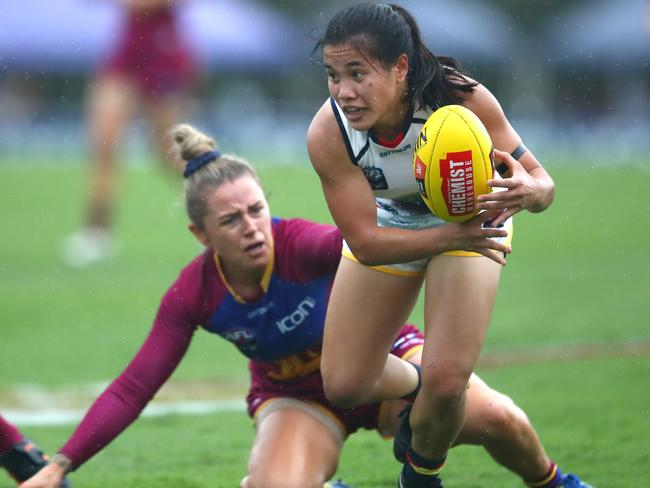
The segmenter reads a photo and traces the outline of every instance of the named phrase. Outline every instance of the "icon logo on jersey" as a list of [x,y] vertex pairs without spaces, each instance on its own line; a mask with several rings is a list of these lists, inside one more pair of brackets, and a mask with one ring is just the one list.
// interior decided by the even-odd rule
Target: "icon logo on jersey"
[[388,184],[382,169],[373,166],[371,167],[363,167],[362,169],[368,182],[373,190],[384,190],[388,189]]
[[280,319],[276,320],[276,325],[281,333],[284,334],[293,330],[305,321],[316,304],[316,300],[309,296],[299,303],[295,311]]

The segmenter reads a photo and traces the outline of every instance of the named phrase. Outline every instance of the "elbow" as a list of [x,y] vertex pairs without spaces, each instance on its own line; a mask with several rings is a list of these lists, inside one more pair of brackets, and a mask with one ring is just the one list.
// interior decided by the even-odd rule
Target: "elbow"
[[367,254],[359,254],[361,255],[354,254],[355,257],[359,263],[364,265],[367,266],[377,266],[382,264],[386,264],[384,262],[372,256],[373,255],[369,253]]
[[349,248],[355,259],[361,264],[368,266],[374,266],[382,264],[378,257],[373,245],[371,239],[360,237],[355,238],[357,239],[352,239],[348,242],[346,239]]

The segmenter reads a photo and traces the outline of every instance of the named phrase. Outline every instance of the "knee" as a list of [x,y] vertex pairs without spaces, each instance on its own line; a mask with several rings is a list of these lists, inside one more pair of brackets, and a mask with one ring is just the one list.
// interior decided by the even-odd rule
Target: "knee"
[[326,397],[333,405],[343,408],[350,408],[365,403],[370,394],[370,390],[371,380],[364,376],[363,373],[356,368],[349,368],[342,365],[340,361],[334,362],[329,362],[324,359],[321,363],[321,372],[323,383],[323,387]]
[[323,380],[324,391],[328,400],[334,405],[341,408],[350,408],[364,403],[365,395],[363,386],[360,381],[356,381],[355,378],[339,376],[326,378],[324,375]]
[[428,404],[435,408],[453,408],[463,401],[467,390],[470,373],[466,374],[460,373],[449,368],[438,368],[433,371],[427,371],[423,370],[422,383],[422,387],[419,395]]
[[525,413],[506,395],[500,394],[497,401],[491,402],[488,410],[485,414],[485,422],[484,431],[487,436],[496,439],[510,439],[522,436],[530,427],[530,423]]

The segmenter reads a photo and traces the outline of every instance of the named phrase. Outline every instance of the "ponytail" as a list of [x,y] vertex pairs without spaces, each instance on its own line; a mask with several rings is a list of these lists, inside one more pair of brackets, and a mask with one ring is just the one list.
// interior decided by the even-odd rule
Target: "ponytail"
[[409,70],[408,77],[410,96],[416,109],[421,108],[430,108],[434,110],[442,106],[461,103],[463,97],[457,92],[471,93],[478,83],[470,81],[460,71],[459,63],[453,58],[447,57],[436,57],[423,42],[420,30],[413,16],[405,9],[398,5],[390,4],[391,8],[404,19],[410,30],[413,45],[412,54],[409,58]]
[[232,182],[245,175],[251,175],[259,185],[260,181],[253,167],[244,159],[231,154],[222,154],[217,148],[217,141],[188,124],[181,124],[171,128],[170,135],[174,145],[173,150],[176,157],[186,162],[184,191],[185,195],[186,210],[190,221],[200,229],[204,229],[204,218],[208,212],[207,199],[208,193],[214,190],[226,182]]

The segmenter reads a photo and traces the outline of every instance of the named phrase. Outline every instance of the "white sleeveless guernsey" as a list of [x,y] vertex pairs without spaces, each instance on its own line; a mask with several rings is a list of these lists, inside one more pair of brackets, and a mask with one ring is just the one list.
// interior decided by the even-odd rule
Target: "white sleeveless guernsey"
[[[407,229],[422,229],[445,225],[446,222],[433,215],[420,196],[412,168],[412,155],[418,137],[422,127],[433,111],[429,109],[416,111],[406,121],[402,129],[403,139],[393,147],[383,146],[366,131],[359,131],[351,127],[343,112],[331,96],[330,102],[348,152],[351,161],[363,171],[375,197],[377,208],[377,224],[381,227],[395,227]],[[408,275],[421,275],[429,259],[424,259],[408,263],[377,266],[372,267],[391,274]],[[502,225],[508,232],[508,236],[494,239],[500,242],[509,244],[512,240],[512,216]],[[458,250],[442,253],[447,255],[464,256],[481,256],[480,254],[467,251]],[[346,242],[344,242],[343,256],[356,261]]]
[[376,198],[377,208],[377,222],[379,226],[417,229],[433,227],[446,223],[432,214],[420,196],[413,172],[412,165],[413,150],[422,127],[433,110],[419,110],[407,119],[402,131],[403,139],[394,147],[383,146],[366,131],[359,131],[351,127],[343,112],[334,99],[330,97],[330,102],[351,160],[356,165],[362,169]]

